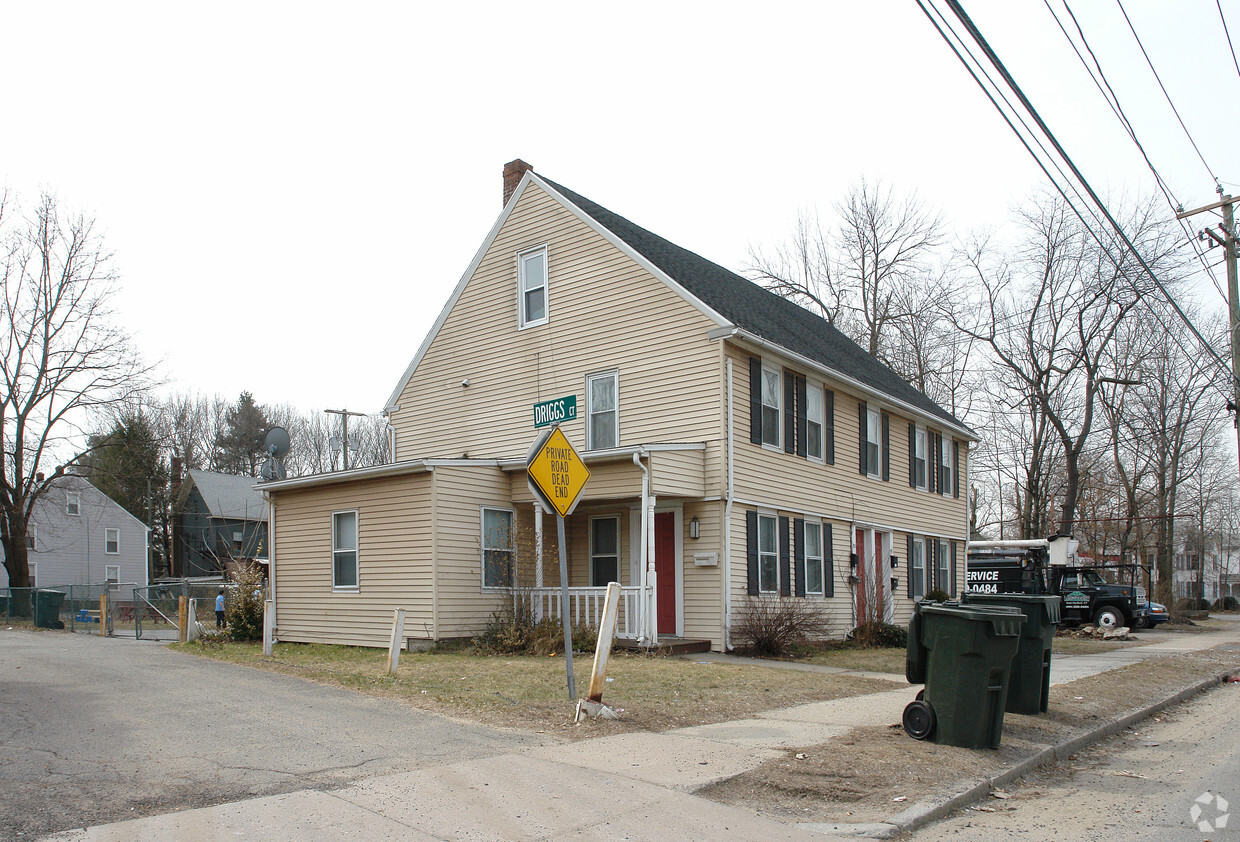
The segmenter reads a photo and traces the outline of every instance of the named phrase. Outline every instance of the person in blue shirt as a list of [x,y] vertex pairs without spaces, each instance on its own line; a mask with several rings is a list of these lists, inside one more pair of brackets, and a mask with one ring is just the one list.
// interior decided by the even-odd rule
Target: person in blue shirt
[[218,594],[215,601],[215,609],[217,629],[222,629],[225,625],[225,592],[221,589]]

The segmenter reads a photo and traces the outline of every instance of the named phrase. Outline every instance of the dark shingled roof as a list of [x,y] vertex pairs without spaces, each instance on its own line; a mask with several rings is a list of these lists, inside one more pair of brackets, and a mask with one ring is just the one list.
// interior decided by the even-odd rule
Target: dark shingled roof
[[934,416],[968,430],[964,424],[929,399],[823,319],[800,306],[694,253],[674,244],[556,183],[539,175],[542,180],[704,303],[737,326],[790,351],[818,362],[830,369]]

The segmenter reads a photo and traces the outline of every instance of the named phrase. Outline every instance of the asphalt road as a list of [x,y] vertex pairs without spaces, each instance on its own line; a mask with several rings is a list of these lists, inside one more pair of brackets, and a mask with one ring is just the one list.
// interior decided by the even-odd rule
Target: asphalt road
[[[913,833],[912,839],[990,842],[997,839],[1032,840],[1122,840],[1126,842],[1196,842],[1240,839],[1240,726],[1235,713],[1240,704],[1240,684],[1226,684],[1170,709],[1122,734],[1076,755],[1070,762],[1034,774],[1009,790],[1005,799],[991,798]],[[1221,812],[1216,798],[1221,795],[1228,806]],[[1194,825],[1194,821],[1211,822],[1209,827]],[[1228,816],[1224,827],[1217,823],[1224,814]],[[1191,808],[1198,803],[1195,819]]]
[[300,680],[174,652],[155,643],[77,635],[0,629],[0,839],[29,839],[54,831],[297,790],[334,788],[361,778],[494,755],[546,742],[549,738],[454,721],[402,705]]

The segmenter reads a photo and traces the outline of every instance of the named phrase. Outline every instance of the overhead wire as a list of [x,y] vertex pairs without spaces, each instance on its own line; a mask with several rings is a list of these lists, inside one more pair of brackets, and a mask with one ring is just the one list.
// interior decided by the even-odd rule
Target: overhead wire
[[1240,75],[1240,63],[1237,59],[1236,53],[1229,32],[1221,5],[1221,0],[1216,0],[1216,4],[1225,35],[1233,60],[1238,75]]
[[[1117,237],[1135,259],[1203,348],[1232,379],[1230,369],[1188,317],[1093,189],[1002,62],[957,0],[945,0],[948,6],[1019,101],[1087,194],[1097,211],[1087,205],[1085,210],[1097,221],[1099,211],[1105,218],[1112,232],[1107,237]],[[1131,282],[1120,261],[1111,251],[1096,230],[1086,222],[1081,210],[1070,200],[1064,187],[1055,180],[1007,115],[930,13],[923,0],[915,0],[919,6],[1011,128],[1072,210],[1123,276]],[[970,58],[980,65],[979,61],[966,46]],[[953,35],[963,43],[963,39],[947,24]],[[935,12],[947,23],[945,16],[935,7]],[[1075,184],[1070,184],[1072,191],[1080,196]],[[1062,170],[1056,161],[1056,169]]]

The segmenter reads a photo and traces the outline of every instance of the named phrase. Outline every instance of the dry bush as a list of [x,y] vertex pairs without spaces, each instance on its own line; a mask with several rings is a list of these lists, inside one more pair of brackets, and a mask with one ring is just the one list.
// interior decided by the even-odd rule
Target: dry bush
[[742,648],[757,656],[782,657],[794,654],[799,647],[812,640],[817,640],[827,636],[829,630],[826,615],[821,609],[821,603],[801,598],[748,598],[738,613],[732,635]]

